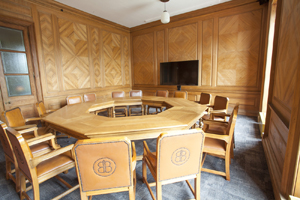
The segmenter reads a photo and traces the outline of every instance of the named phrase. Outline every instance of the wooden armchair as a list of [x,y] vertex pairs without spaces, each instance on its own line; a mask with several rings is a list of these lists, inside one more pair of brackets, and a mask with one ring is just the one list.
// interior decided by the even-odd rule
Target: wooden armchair
[[211,101],[211,94],[205,93],[201,93],[199,102],[198,103],[202,105],[210,105]]
[[[162,112],[165,107],[165,106],[158,105],[160,106],[150,105],[152,106],[148,106],[147,113],[148,115],[149,113],[150,108],[155,108],[156,110],[156,112],[152,114],[157,114],[158,112]],[[163,97],[168,97],[169,95],[169,91],[167,90],[157,90],[156,92],[156,96]]]
[[13,109],[5,111],[4,113],[4,117],[8,127],[11,127],[18,131],[23,131],[23,129],[26,133],[30,133],[30,132],[34,134],[34,136],[29,134],[24,134],[24,136],[26,139],[39,136],[40,135],[42,135],[48,132],[50,130],[46,127],[41,127],[39,128],[38,129],[37,124],[28,124],[28,125],[25,123],[32,121],[37,121],[42,119],[40,118],[31,118],[25,119],[22,114],[21,109],[18,107]]
[[[162,185],[181,181],[186,180],[189,187],[197,200],[200,200],[200,187],[201,165],[202,154],[204,138],[204,134],[201,129],[191,129],[193,130],[176,131],[168,133],[163,133],[158,137],[157,142],[156,152],[150,152],[146,142],[144,140],[143,170],[143,180],[146,184],[153,199],[155,199],[154,195],[150,187],[156,185],[156,194],[157,200],[162,200]],[[147,171],[146,167],[147,165],[151,173],[155,180],[155,184],[149,184],[147,180]],[[195,191],[192,187],[188,180],[194,178],[195,187]]]
[[220,120],[220,119],[224,121],[225,120],[222,116],[222,114],[226,114],[227,112],[229,102],[229,98],[227,97],[216,96],[214,100],[214,105],[210,105],[208,106],[209,108],[208,114],[204,115],[203,115],[202,119],[204,120],[211,119],[217,120],[216,119]]
[[[113,117],[120,116],[128,116],[128,111],[127,106],[115,106],[113,110]],[[121,98],[125,97],[125,92],[123,91],[115,91],[113,92],[112,93],[112,98]],[[124,110],[122,111],[119,110]]]
[[52,110],[46,110],[44,103],[41,101],[37,103],[36,102],[36,107],[40,118],[42,118],[57,110],[58,109]]
[[205,137],[204,148],[203,150],[204,156],[202,164],[203,165],[207,154],[225,159],[225,172],[222,172],[210,169],[204,168],[202,168],[202,171],[212,173],[219,175],[225,176],[228,181],[230,180],[230,169],[231,155],[234,130],[238,111],[239,105],[237,104],[234,108],[228,122],[218,121],[211,122],[211,124],[213,123],[214,125],[223,126],[226,128],[224,129],[220,128],[218,132],[216,129],[212,129],[208,132],[205,132]]
[[[6,167],[6,179],[11,179],[16,185],[16,191],[19,192],[20,188],[20,183],[18,165],[10,142],[7,135],[6,130],[7,126],[4,122],[0,121],[0,139],[3,149],[5,155]],[[31,139],[27,140],[28,146],[29,146],[32,153],[33,157],[36,157],[44,154],[49,152],[53,149],[58,149],[60,146],[55,143],[55,136],[50,133],[48,134]],[[14,165],[15,169],[12,169],[12,164]],[[50,145],[46,142],[44,141],[49,141]],[[36,142],[39,141],[39,143]]]
[[182,98],[187,99],[188,95],[189,94],[185,91],[175,91],[174,93],[174,97],[177,98]]
[[129,191],[129,200],[135,200],[136,172],[135,173],[136,160],[135,144],[132,142],[132,151],[130,141],[125,137],[121,137],[119,138],[95,139],[78,140],[73,149],[73,155],[75,159],[77,172],[80,188],[81,200],[87,200],[89,196],[90,198],[95,195],[104,194],[115,192]]
[[[26,192],[29,188],[26,188],[26,179],[31,183],[33,190],[33,196],[35,200],[40,200],[39,188],[39,184],[53,177],[55,177],[68,187],[71,189],[58,196],[60,198],[68,194],[78,188],[79,186],[72,187],[58,176],[57,175],[63,172],[67,171],[75,166],[74,160],[72,158],[70,150],[72,149],[74,145],[70,145],[50,152],[37,157],[33,157],[31,149],[29,148],[29,144],[25,141],[21,134],[11,128],[6,129],[7,134],[12,146],[18,165],[20,180],[20,199],[31,199]],[[38,143],[45,140],[46,138],[43,140],[36,139],[33,143]]]
[[[139,115],[139,114],[143,115],[144,111],[144,106],[142,105],[132,105],[134,106],[129,106],[129,116],[135,115]],[[132,97],[142,97],[142,90],[132,90],[129,92],[129,96]],[[132,110],[134,108],[141,108],[141,112],[133,113]]]
[[75,95],[73,96],[69,96],[66,98],[67,102],[67,106],[68,105],[78,104],[83,102],[82,98],[83,97],[79,95]]
[[[89,102],[98,100],[97,99],[97,97],[95,93],[87,93],[89,94],[85,94],[83,95],[84,99],[84,102]],[[109,116],[110,111],[109,113],[109,108],[107,108],[105,109],[97,110],[94,112],[97,116],[98,114],[98,113],[107,111]]]

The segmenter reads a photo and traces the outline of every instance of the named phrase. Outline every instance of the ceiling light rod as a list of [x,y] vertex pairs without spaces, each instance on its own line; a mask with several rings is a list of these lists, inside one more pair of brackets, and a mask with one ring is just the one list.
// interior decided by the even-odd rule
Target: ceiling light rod
[[161,21],[164,25],[165,24],[170,22],[170,16],[166,9],[166,2],[170,1],[168,0],[159,0],[164,3],[164,10],[161,16]]

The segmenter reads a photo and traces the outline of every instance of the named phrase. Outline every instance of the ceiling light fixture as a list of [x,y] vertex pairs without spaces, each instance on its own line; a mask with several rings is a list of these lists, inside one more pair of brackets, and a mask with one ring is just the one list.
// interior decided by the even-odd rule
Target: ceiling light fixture
[[165,24],[170,22],[170,14],[167,12],[166,7],[166,2],[170,1],[168,0],[159,0],[164,3],[164,10],[161,16],[161,21],[164,25]]

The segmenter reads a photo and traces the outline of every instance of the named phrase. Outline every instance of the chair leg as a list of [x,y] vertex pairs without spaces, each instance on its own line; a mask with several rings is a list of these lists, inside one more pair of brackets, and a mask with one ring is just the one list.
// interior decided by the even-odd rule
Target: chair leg
[[129,199],[131,200],[135,200],[135,195],[134,186],[130,186],[129,189]]
[[39,200],[40,198],[39,187],[39,183],[37,181],[33,181],[32,184],[33,188],[33,192],[34,200]]
[[229,154],[228,156],[228,152],[225,157],[225,165],[226,179],[228,181],[230,181],[230,165],[231,159]]
[[200,173],[198,174],[197,175],[197,176],[194,180],[194,186],[195,198],[196,200],[200,200],[200,175],[201,177]]
[[160,182],[157,182],[156,185],[156,200],[162,200],[162,186]]
[[20,188],[20,200],[23,200],[25,197],[23,193],[23,192],[26,193],[26,182],[25,177],[21,172],[19,176]]
[[144,160],[142,160],[142,170],[143,182],[144,184],[147,179],[147,171],[146,164]]
[[6,179],[8,180],[10,178],[9,174],[11,171],[11,162],[7,159],[9,158],[4,159],[6,160]]

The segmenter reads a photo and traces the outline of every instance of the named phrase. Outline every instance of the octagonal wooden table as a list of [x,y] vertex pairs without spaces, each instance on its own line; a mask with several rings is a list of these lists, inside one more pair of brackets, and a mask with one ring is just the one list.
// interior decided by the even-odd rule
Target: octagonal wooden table
[[[136,140],[156,138],[163,132],[174,130],[183,130],[188,129],[196,123],[203,114],[206,108],[207,107],[185,99],[177,98],[169,98],[159,97],[146,96],[142,97],[132,97],[99,99],[95,101],[72,105],[68,105],[43,118],[43,120],[56,130],[67,134],[78,139],[106,137],[125,136],[132,140]],[[167,107],[167,110],[155,115],[132,116],[128,117],[110,118],[108,117],[96,115],[92,113],[97,110],[117,106],[123,106],[125,105],[163,105]]]

